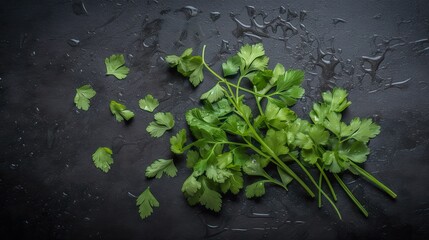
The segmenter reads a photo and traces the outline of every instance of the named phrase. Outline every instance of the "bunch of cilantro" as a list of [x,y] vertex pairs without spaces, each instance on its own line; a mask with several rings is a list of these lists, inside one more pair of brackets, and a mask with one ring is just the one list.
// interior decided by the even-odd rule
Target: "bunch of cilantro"
[[[333,207],[340,219],[341,215],[335,204],[337,198],[333,185],[333,178],[337,182],[364,215],[368,217],[368,213],[342,179],[342,173],[347,171],[363,177],[395,199],[396,194],[361,167],[370,153],[368,142],[380,132],[380,127],[370,119],[355,118],[348,123],[342,122],[342,112],[351,104],[344,89],[337,88],[322,94],[322,101],[314,104],[310,114],[311,122],[300,118],[291,108],[305,93],[301,85],[305,74],[298,70],[286,70],[281,64],[277,64],[274,69],[268,69],[269,59],[266,55],[262,44],[243,45],[239,52],[222,64],[222,76],[214,71],[204,60],[205,45],[200,56],[192,56],[192,49],[186,49],[181,56],[171,55],[165,58],[169,65],[188,78],[194,86],[198,86],[204,79],[204,72],[208,71],[215,79],[215,85],[200,97],[204,106],[186,111],[186,119],[192,137],[183,129],[170,139],[171,151],[176,154],[186,154],[186,166],[193,170],[183,184],[182,190],[190,205],[200,204],[213,211],[220,212],[222,203],[222,194],[230,193],[237,194],[244,189],[246,197],[251,198],[264,196],[266,186],[272,184],[288,190],[288,185],[295,180],[312,198],[318,196],[318,203],[321,208],[323,195]],[[244,181],[244,175],[251,176],[245,179],[255,179],[249,183]],[[172,162],[157,162],[168,167]],[[291,165],[297,165],[299,170],[292,170]],[[307,180],[302,179],[303,174]]]

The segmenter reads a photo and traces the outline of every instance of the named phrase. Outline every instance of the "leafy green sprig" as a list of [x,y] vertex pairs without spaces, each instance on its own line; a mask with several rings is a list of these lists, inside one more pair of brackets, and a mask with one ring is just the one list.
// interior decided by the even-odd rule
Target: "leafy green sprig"
[[[367,146],[368,141],[379,133],[379,127],[369,119],[354,119],[348,124],[341,122],[341,112],[351,104],[346,98],[347,94],[345,90],[335,89],[331,92],[322,93],[323,102],[314,104],[310,116],[313,123],[301,119],[290,109],[305,92],[301,86],[304,76],[303,72],[298,70],[286,70],[281,64],[277,64],[273,70],[267,69],[268,59],[261,43],[254,45],[244,45],[236,55],[231,57],[222,65],[223,78],[204,61],[205,45],[201,56],[192,56],[192,49],[186,49],[181,56],[167,56],[166,61],[174,67],[196,87],[204,80],[203,69],[211,73],[217,80],[215,86],[201,96],[204,103],[203,107],[189,110],[185,115],[194,140],[186,145],[187,135],[184,129],[170,139],[171,151],[176,154],[186,153],[187,166],[194,170],[182,185],[182,191],[191,205],[200,204],[211,210],[220,211],[222,200],[221,193],[229,192],[236,194],[244,187],[243,174],[258,177],[258,181],[246,186],[245,193],[248,198],[264,196],[266,184],[274,184],[287,190],[288,184],[295,179],[311,197],[315,197],[313,190],[288,166],[296,162],[318,192],[319,204],[321,207],[321,194],[327,199],[341,219],[341,215],[334,202],[338,199],[327,174],[332,174],[347,194],[367,217],[367,212],[347,187],[338,174],[347,170],[364,177],[395,198],[395,194],[358,165],[366,160],[369,150]],[[258,110],[255,114],[245,100],[245,95],[252,95]],[[307,168],[314,166],[319,172],[319,181],[316,181]],[[272,176],[264,169],[269,165],[273,165],[279,173]],[[322,190],[323,181],[328,185],[332,198]],[[230,77],[236,77],[235,81]]]

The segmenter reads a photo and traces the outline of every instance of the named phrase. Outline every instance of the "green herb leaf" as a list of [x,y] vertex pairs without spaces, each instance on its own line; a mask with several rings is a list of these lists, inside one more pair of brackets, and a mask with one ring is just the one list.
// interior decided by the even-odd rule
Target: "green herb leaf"
[[337,112],[341,112],[348,107],[351,103],[351,102],[347,100],[347,94],[346,90],[338,88],[335,88],[331,93],[330,91],[322,93],[322,97],[325,102],[331,111]]
[[139,107],[143,110],[150,112],[153,112],[159,105],[159,101],[151,95],[149,93],[144,99],[140,99],[139,102]]
[[90,103],[90,99],[94,97],[96,94],[96,92],[92,89],[91,85],[87,84],[89,85],[84,85],[76,89],[76,94],[74,98],[74,103],[75,103],[77,108],[80,109],[87,111],[89,109]]
[[199,199],[199,202],[208,209],[212,210],[216,212],[219,212],[221,208],[222,200],[221,195],[217,192],[211,189],[206,185],[208,184],[203,183],[203,191]]
[[136,204],[139,208],[140,217],[143,219],[144,219],[150,216],[153,212],[153,208],[155,207],[159,207],[159,203],[150,190],[150,187],[149,187],[142,193],[141,193],[137,199]]
[[189,195],[194,195],[201,187],[201,183],[192,175],[185,180],[185,181],[182,186],[181,191],[188,194]]
[[126,109],[126,106],[117,102],[113,100],[110,103],[110,108],[111,112],[115,117],[118,122],[122,122],[123,120],[127,120],[127,121],[134,117],[134,113],[131,111]]
[[199,98],[202,100],[206,99],[211,103],[212,103],[220,99],[225,96],[224,95],[223,88],[218,84],[217,83],[214,87],[205,93]]
[[110,56],[110,57],[105,59],[106,71],[107,69],[106,75],[113,75],[119,80],[123,79],[127,76],[129,72],[129,68],[124,65],[125,63],[124,55],[122,54],[115,54]]
[[110,169],[110,165],[113,164],[112,151],[110,148],[104,147],[99,147],[94,153],[92,156],[93,161],[96,167],[102,170],[103,172],[107,173]]
[[[286,154],[289,152],[289,148],[286,146],[287,138],[286,132],[283,130],[277,131],[273,129],[269,129],[266,135],[264,140],[268,147],[278,156]],[[265,152],[269,153],[268,149],[262,148]]]
[[171,150],[172,152],[177,154],[181,154],[184,152],[183,147],[183,146],[186,142],[186,131],[185,129],[181,129],[176,135],[177,136],[173,136],[170,138]]
[[150,123],[148,127],[146,128],[147,132],[149,132],[152,137],[161,137],[166,131],[171,129],[173,128],[175,123],[173,115],[169,112],[165,113],[161,112],[154,115],[155,121]]
[[260,197],[264,195],[265,193],[265,185],[264,187],[265,181],[263,180],[261,181],[259,181],[247,186],[245,189],[245,194],[247,198]]
[[172,177],[176,176],[177,172],[177,168],[176,168],[172,159],[167,160],[163,159],[159,159],[155,161],[152,164],[146,168],[146,177],[150,178],[154,177],[159,178],[161,178],[164,173],[169,176]]
[[229,58],[228,58],[226,62],[222,64],[223,73],[225,77],[230,76],[237,74],[241,64],[241,60],[239,56],[236,55]]

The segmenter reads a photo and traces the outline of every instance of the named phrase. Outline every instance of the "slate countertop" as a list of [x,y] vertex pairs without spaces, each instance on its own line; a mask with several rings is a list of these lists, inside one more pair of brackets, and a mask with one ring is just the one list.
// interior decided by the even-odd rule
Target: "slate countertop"
[[[1,215],[0,234],[9,239],[309,239],[428,239],[429,123],[428,77],[429,73],[429,4],[425,1],[290,1],[286,3],[275,1],[87,1],[21,1],[1,2],[0,15],[0,144],[0,194]],[[338,206],[344,215],[341,222],[328,204],[319,210],[316,200],[308,199],[295,183],[289,192],[270,186],[265,196],[257,200],[247,200],[243,194],[225,197],[222,211],[218,215],[199,207],[189,207],[179,188],[189,172],[183,159],[176,162],[179,170],[177,178],[145,179],[144,170],[154,159],[170,157],[168,136],[153,140],[144,129],[154,116],[137,108],[139,99],[150,93],[161,101],[159,111],[171,111],[176,118],[176,130],[185,126],[184,111],[199,104],[199,96],[214,84],[209,78],[195,90],[188,82],[169,69],[163,59],[168,54],[178,54],[190,46],[199,54],[203,45],[207,45],[207,58],[215,69],[244,43],[263,42],[272,67],[277,61],[289,68],[304,69],[306,97],[293,108],[303,117],[313,102],[318,100],[321,91],[337,86],[348,89],[352,103],[346,117],[371,117],[382,126],[381,134],[370,142],[372,152],[364,167],[397,193],[399,197],[394,201],[363,179],[346,176],[347,184],[370,212],[369,218],[364,218],[344,193],[339,194]],[[150,185],[161,205],[149,219],[140,220],[134,197]],[[121,81],[105,76],[104,58],[116,53],[123,53],[131,70],[127,78]],[[105,174],[93,166],[91,155],[100,145],[113,148],[115,161],[109,173]],[[77,110],[73,103],[75,88],[90,83],[97,92],[88,112]],[[111,99],[118,99],[136,112],[136,118],[128,124],[116,123],[107,106]]]

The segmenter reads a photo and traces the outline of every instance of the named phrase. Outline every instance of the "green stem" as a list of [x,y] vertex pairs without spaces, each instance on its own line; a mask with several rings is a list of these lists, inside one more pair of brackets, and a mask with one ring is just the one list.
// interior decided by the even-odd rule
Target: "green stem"
[[340,219],[342,219],[341,215],[338,209],[335,204],[329,196],[319,187],[317,183],[313,177],[308,171],[296,157],[289,153],[288,155],[297,163],[306,174],[309,178],[310,180],[318,189],[329,202],[332,206],[336,212]]
[[385,192],[390,196],[395,199],[398,196],[392,190],[382,183],[376,179],[376,178],[353,162],[351,162],[351,165],[353,168],[355,170],[361,175],[371,182],[373,183],[379,188]]
[[[319,189],[318,194],[318,207],[321,208],[322,206],[321,196],[321,192]],[[319,179],[319,187],[321,190],[322,184],[323,177],[322,174],[320,174]]]
[[339,176],[335,173],[333,174],[336,179],[340,185],[344,190],[350,198],[360,210],[366,217],[368,217],[368,213],[364,207],[361,204],[355,197],[348,187],[346,185]]
[[330,190],[333,197],[334,201],[337,201],[337,197],[331,183],[329,179],[325,173],[323,169],[317,162],[316,164],[317,168],[318,168],[321,173],[321,174],[324,178]]
[[[298,182],[308,193],[311,197],[315,196],[313,192],[305,183],[302,179],[298,176],[285,164],[278,157],[268,146],[259,135],[253,127],[251,123],[249,121],[241,111],[241,110],[237,105],[237,100],[239,99],[233,99],[234,94],[232,90],[228,84],[226,84],[231,94],[231,96],[227,96],[228,99],[238,111],[240,116],[244,119],[249,128],[252,132],[255,138],[263,147],[269,151],[269,155],[274,159],[278,162],[277,163],[281,165],[282,169]],[[202,60],[204,65],[209,72],[210,72],[217,78],[222,82],[227,82],[227,80],[218,75],[218,74],[207,65],[204,59],[205,59],[205,51],[206,45],[203,46],[202,55]]]

